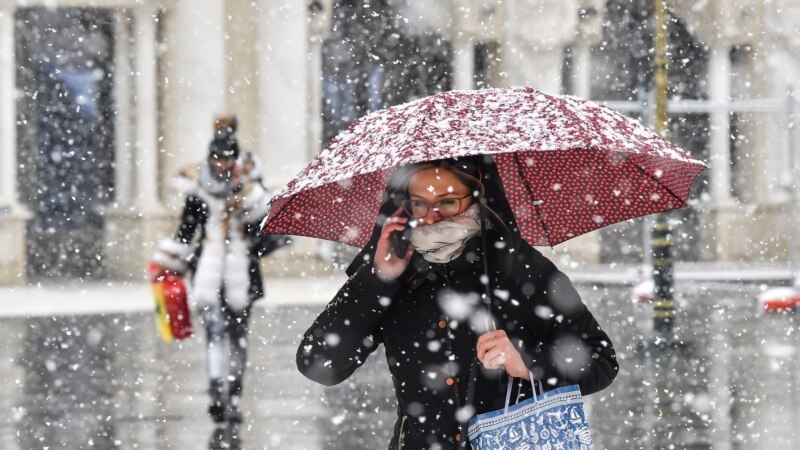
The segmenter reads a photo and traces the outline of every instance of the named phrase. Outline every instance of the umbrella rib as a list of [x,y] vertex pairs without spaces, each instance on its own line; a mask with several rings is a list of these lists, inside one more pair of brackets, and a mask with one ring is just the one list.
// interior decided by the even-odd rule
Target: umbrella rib
[[684,201],[677,195],[665,184],[660,182],[656,177],[649,173],[642,167],[638,163],[632,162],[633,166],[639,170],[644,175],[649,178],[653,181],[660,187],[661,187],[675,199],[678,201],[679,207],[672,209],[679,209],[688,204]]
[[[284,210],[291,201],[296,197],[292,196],[291,196],[287,198],[287,199],[275,213],[272,218],[278,217]],[[267,216],[265,219],[269,218],[269,212]],[[258,234],[261,235],[261,229]],[[271,199],[270,203],[270,205],[272,201]]]
[[[523,185],[528,193],[529,197],[538,217],[541,217],[540,212],[538,206],[534,201],[534,195],[532,191],[525,178],[521,168],[522,161],[520,152],[516,152],[514,156],[517,161],[516,165],[518,174]],[[543,219],[540,218],[539,220],[544,231],[548,243],[552,248],[552,240],[547,226]]]
[[414,142],[420,142],[422,134],[422,132],[425,128],[425,124],[431,119],[431,110],[434,109],[433,101],[430,96],[425,101],[425,114],[423,114],[417,127],[415,130],[415,137]]

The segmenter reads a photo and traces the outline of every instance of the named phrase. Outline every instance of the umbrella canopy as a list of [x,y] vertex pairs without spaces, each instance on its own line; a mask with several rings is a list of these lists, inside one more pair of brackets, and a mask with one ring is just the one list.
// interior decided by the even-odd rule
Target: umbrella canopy
[[262,232],[308,236],[342,242],[359,247],[364,246],[372,233],[388,180],[396,168],[406,164],[477,155],[493,155],[508,200],[522,235],[531,245],[554,245],[598,228],[635,217],[686,206],[692,182],[706,166],[636,121],[597,103],[576,97],[551,95],[525,87],[471,91],[449,91],[372,113],[357,120],[338,136],[271,200],[271,210],[262,223]]

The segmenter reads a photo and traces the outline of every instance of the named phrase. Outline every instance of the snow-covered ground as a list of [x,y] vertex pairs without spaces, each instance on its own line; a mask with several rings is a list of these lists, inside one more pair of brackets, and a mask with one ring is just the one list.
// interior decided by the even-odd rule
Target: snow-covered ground
[[[41,285],[6,287],[0,288],[0,317],[28,316],[73,315],[108,313],[128,313],[150,311],[155,307],[150,285],[146,282],[110,282],[72,283],[60,285]],[[335,277],[308,279],[303,278],[265,279],[267,294],[257,305],[280,305],[291,304],[298,305],[327,303],[345,280],[344,275]]]
[[[0,287],[0,317],[66,315],[85,314],[139,312],[152,310],[154,305],[148,282],[100,282]],[[696,281],[700,283],[738,282],[761,283],[768,285],[787,284],[791,279],[792,271],[787,266],[763,265],[739,265],[683,263],[676,265],[675,276],[677,281]],[[342,272],[332,276],[301,278],[270,278],[265,280],[267,294],[265,299],[256,304],[262,307],[273,305],[295,305],[326,304],[346,279]],[[588,284],[614,284],[631,285],[642,281],[645,271],[631,265],[583,266],[566,264],[561,268],[575,283]]]

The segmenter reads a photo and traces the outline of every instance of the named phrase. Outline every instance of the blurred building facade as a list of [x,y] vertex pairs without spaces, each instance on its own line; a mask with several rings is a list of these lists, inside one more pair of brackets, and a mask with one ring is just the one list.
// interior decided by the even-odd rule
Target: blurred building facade
[[[154,242],[173,230],[180,202],[169,182],[179,168],[205,158],[214,113],[233,110],[240,118],[239,140],[265,162],[265,183],[274,190],[288,181],[341,129],[362,114],[444,90],[527,85],[552,93],[568,93],[609,102],[646,122],[651,108],[651,1],[639,0],[309,0],[240,1],[236,0],[0,0],[0,237],[0,284],[11,284],[50,278],[140,278]],[[794,175],[790,162],[789,91],[800,87],[800,0],[710,0],[705,2],[670,0],[671,139],[710,164],[698,186],[692,210],[674,214],[678,259],[701,261],[785,261],[788,257],[789,191]],[[585,235],[556,248],[554,253],[581,262],[640,262],[646,246],[641,219]],[[315,242],[301,240],[287,261],[302,253],[317,255]]]

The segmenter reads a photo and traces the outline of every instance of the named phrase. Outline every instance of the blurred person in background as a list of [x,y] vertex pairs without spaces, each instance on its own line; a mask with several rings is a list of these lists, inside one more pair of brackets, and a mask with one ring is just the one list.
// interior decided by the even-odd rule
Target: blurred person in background
[[220,115],[214,119],[214,134],[209,146],[207,157],[200,164],[181,170],[176,183],[185,200],[179,227],[173,238],[164,239],[159,243],[153,258],[162,270],[183,274],[191,271],[190,301],[199,315],[207,336],[207,368],[210,398],[208,413],[216,423],[242,421],[241,400],[247,356],[247,340],[252,304],[265,294],[258,260],[288,242],[283,236],[258,236],[259,222],[267,213],[270,196],[262,183],[259,161],[251,152],[240,150],[236,137],[237,121],[235,115]]

